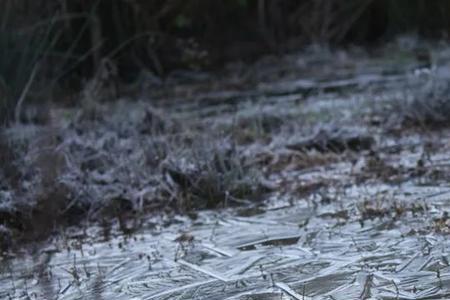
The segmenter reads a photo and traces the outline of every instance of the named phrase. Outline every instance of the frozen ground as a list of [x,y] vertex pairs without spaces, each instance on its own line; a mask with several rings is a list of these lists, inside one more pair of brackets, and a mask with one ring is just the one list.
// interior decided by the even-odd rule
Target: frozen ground
[[[5,252],[0,265],[0,299],[345,299],[450,299],[449,209],[450,203],[450,132],[445,112],[449,98],[446,92],[448,54],[443,47],[431,52],[435,71],[424,70],[412,51],[393,47],[370,56],[358,51],[307,54],[265,59],[251,66],[235,64],[221,74],[191,82],[142,89],[139,98],[96,107],[92,118],[86,108],[80,114],[64,111],[53,128],[62,139],[50,148],[63,158],[64,166],[48,176],[76,195],[59,205],[83,221],[72,221],[65,227],[47,234],[37,244],[25,239],[25,244]],[[17,190],[5,188],[4,203],[14,201]],[[30,175],[28,189],[20,190],[38,193]],[[36,225],[49,215],[39,215],[28,222]],[[19,231],[11,221],[4,224],[5,230]],[[38,163],[46,158],[36,153]],[[32,127],[39,132],[51,129]],[[27,152],[31,162],[33,152]]]

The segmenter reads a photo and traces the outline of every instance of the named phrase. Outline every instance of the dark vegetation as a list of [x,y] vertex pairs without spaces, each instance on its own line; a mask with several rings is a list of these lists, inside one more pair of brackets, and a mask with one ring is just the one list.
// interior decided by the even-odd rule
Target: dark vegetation
[[263,54],[274,53],[282,54],[313,44],[331,45],[360,44],[375,44],[401,33],[415,33],[428,37],[439,38],[447,36],[449,28],[448,13],[450,4],[446,1],[393,1],[389,0],[337,1],[246,0],[216,1],[201,0],[183,1],[112,1],[102,0],[93,1],[67,0],[54,2],[20,0],[16,1],[3,1],[0,8],[2,21],[0,35],[1,52],[0,71],[0,94],[2,98],[2,122],[12,119],[17,102],[22,98],[34,98],[40,102],[50,99],[60,102],[68,102],[68,87],[74,92],[79,91],[86,80],[104,68],[103,79],[131,82],[138,81],[140,72],[146,69],[162,79],[177,69],[204,70],[218,67],[231,60],[251,60]]
[[[170,86],[171,83],[196,82],[208,77],[207,71],[218,70],[230,61],[251,62],[265,54],[284,54],[312,45],[345,47],[353,44],[376,45],[402,33],[414,33],[429,38],[445,38],[450,31],[449,17],[450,3],[446,1],[302,0],[176,0],[146,1],[142,0],[94,1],[73,0],[51,1],[12,0],[0,2],[0,167],[0,246],[5,249],[18,242],[45,238],[61,225],[77,224],[80,219],[118,219],[124,229],[124,215],[136,218],[141,214],[151,212],[191,212],[198,209],[222,207],[248,202],[271,189],[262,182],[263,175],[258,161],[253,160],[238,146],[256,142],[267,143],[273,132],[279,131],[283,121],[280,117],[262,114],[256,117],[240,117],[223,136],[210,132],[203,134],[210,124],[181,124],[146,104],[129,117],[115,100],[125,96],[142,96],[147,90]],[[402,122],[423,126],[448,124],[450,113],[447,82],[431,82],[422,92],[402,103]],[[342,137],[334,133],[321,133],[314,138],[292,146],[299,152],[314,149],[325,153],[331,149],[337,152],[369,150],[375,142],[368,136]],[[56,108],[64,106],[82,107],[75,116],[55,116]],[[364,206],[362,215],[373,214],[369,206]],[[38,125],[24,128],[24,124]],[[436,99],[432,103],[423,99]]]

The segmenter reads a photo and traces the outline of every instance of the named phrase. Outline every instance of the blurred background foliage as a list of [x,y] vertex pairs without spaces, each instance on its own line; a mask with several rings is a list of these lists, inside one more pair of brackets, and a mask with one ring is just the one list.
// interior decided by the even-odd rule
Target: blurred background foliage
[[[449,33],[450,1],[442,0],[273,0],[62,0],[54,1],[32,0],[5,0],[0,2],[0,95],[2,108],[0,118],[5,118],[18,101],[28,85],[32,84],[34,93],[43,93],[57,84],[61,87],[81,88],[84,79],[92,77],[105,59],[113,61],[122,80],[132,82],[141,70],[148,70],[161,77],[176,69],[189,69],[196,70],[216,68],[231,60],[251,60],[268,53],[280,54],[299,49],[310,44],[333,45],[361,44],[369,46],[382,42],[399,34],[410,33],[429,38],[445,39]],[[37,67],[40,76],[30,82],[30,75]],[[53,84],[42,84],[42,78],[46,79]]]

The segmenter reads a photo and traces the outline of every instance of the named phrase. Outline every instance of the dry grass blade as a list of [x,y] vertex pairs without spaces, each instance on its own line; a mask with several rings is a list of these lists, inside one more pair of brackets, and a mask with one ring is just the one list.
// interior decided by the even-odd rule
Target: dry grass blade
[[37,62],[34,66],[32,70],[28,80],[17,102],[15,109],[15,114],[14,114],[16,122],[20,122],[20,116],[22,111],[22,107],[25,100],[34,81],[40,65],[40,62]]

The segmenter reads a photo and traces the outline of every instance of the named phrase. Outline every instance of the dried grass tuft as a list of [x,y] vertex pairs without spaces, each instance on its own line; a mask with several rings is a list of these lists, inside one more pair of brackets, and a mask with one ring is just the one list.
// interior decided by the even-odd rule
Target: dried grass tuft
[[196,148],[191,156],[177,160],[173,160],[166,163],[164,167],[165,177],[171,190],[171,194],[175,195],[175,199],[178,207],[183,210],[207,208],[214,208],[220,206],[227,206],[244,202],[262,193],[259,183],[259,175],[255,168],[247,164],[238,151],[234,148],[223,145],[214,145],[203,148]]

